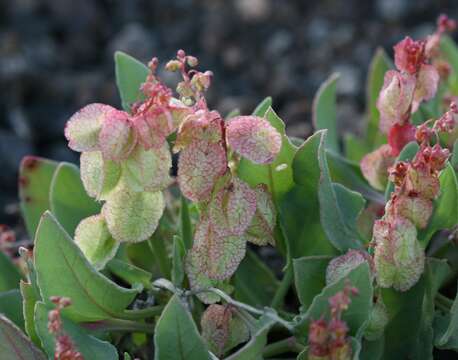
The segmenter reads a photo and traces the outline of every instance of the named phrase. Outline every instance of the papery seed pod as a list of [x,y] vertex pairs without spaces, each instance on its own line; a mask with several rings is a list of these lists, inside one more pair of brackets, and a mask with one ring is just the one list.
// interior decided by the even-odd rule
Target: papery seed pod
[[422,229],[426,227],[431,216],[433,211],[433,205],[431,200],[425,198],[419,197],[413,197],[405,195],[400,195],[391,200],[387,205],[387,214],[392,214],[393,217],[403,217],[411,221],[417,228]]
[[231,148],[242,156],[255,163],[263,164],[272,162],[281,149],[282,139],[280,134],[269,122],[262,118],[254,116],[238,116],[229,120],[226,129],[226,139]]
[[215,111],[207,112],[209,111],[200,110],[195,113],[186,117],[178,129],[177,136],[174,146],[174,152],[177,152],[194,142],[199,141],[203,141],[211,143],[217,143],[222,141],[223,128],[222,125],[222,117]]
[[384,84],[377,101],[377,107],[380,112],[380,128],[382,132],[387,133],[390,128],[396,123],[403,124],[410,116],[409,112],[413,97],[416,82],[415,77],[407,74],[402,74],[393,70],[385,72]]
[[268,244],[275,245],[274,231],[277,216],[275,207],[271,196],[266,185],[264,184],[260,184],[255,188],[256,196],[256,211],[251,222],[251,223],[245,233],[247,241],[260,246],[264,246]]
[[99,135],[104,121],[109,113],[115,109],[111,106],[95,103],[86,106],[74,114],[67,123],[65,129],[65,136],[69,142],[69,147],[73,150],[81,152],[84,151],[92,151],[99,150]]
[[388,168],[393,164],[395,159],[391,153],[391,147],[386,144],[380,147],[374,151],[365,155],[361,161],[361,170],[364,176],[371,186],[378,190],[385,190],[388,180]]
[[374,226],[374,233],[375,247],[374,260],[377,282],[379,286],[387,288],[392,287],[400,291],[405,291],[412,287],[418,280],[423,272],[425,257],[424,251],[417,239],[417,232],[413,223],[406,219],[399,217],[388,222],[383,220],[377,221]]
[[109,231],[103,216],[99,214],[83,219],[76,228],[74,241],[78,246],[92,265],[99,270],[103,268],[109,260],[111,260],[116,254],[117,250],[119,247],[119,242],[114,240]]
[[371,257],[367,252],[360,250],[350,249],[346,254],[336,257],[330,261],[327,267],[326,272],[326,284],[328,285],[336,282],[343,278],[347,277],[350,272],[356,268],[361,264],[365,262],[369,263],[369,267],[373,272],[373,261]]
[[417,79],[412,106],[412,112],[415,112],[423,101],[427,101],[433,98],[436,94],[440,79],[440,76],[436,68],[432,65],[426,64],[422,64],[419,71],[417,75]]
[[209,198],[216,180],[226,172],[227,168],[227,164],[226,151],[220,143],[209,143],[204,141],[200,141],[191,144],[184,149],[180,154],[178,164],[178,182],[181,190],[184,196],[193,201],[201,201]]
[[440,186],[439,179],[433,174],[422,164],[418,166],[410,166],[407,171],[405,181],[405,188],[406,192],[410,195],[422,197],[428,199],[432,199],[436,198],[440,190]]
[[404,124],[394,124],[390,129],[388,133],[388,143],[391,148],[391,156],[398,156],[404,147],[410,142],[415,140],[416,131],[416,127],[408,122]]
[[389,319],[387,310],[381,299],[379,298],[373,307],[369,316],[368,322],[366,327],[364,331],[364,336],[367,340],[372,341],[376,340],[382,336],[385,328],[388,323]]
[[223,236],[234,235],[239,236],[243,235],[250,224],[256,211],[256,192],[247,184],[238,178],[234,177],[229,184],[221,189],[212,199],[209,205],[208,210],[210,222],[213,229],[218,236]]
[[227,305],[226,306],[213,304],[206,309],[201,319],[202,336],[206,341],[210,350],[219,357],[223,356],[225,353],[239,344],[248,340],[249,338],[249,330],[245,323],[236,315],[232,307]]

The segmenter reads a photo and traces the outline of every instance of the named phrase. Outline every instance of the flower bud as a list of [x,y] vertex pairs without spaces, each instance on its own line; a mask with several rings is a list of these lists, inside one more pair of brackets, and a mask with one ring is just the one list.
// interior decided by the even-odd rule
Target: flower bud
[[382,132],[387,133],[390,128],[396,123],[403,124],[410,115],[410,108],[413,98],[416,80],[414,76],[406,74],[402,74],[393,70],[391,70],[386,72],[383,86],[377,101],[377,107],[380,112],[380,128]]
[[369,264],[371,269],[373,268],[373,264],[372,259],[368,253],[364,251],[351,249],[345,254],[335,258],[331,260],[327,267],[326,272],[326,284],[328,285],[338,281],[339,280],[346,277],[352,270],[356,268],[361,264],[365,262]]
[[181,66],[181,62],[177,60],[172,60],[168,62],[165,67],[166,70],[171,72],[175,72],[179,70]]
[[391,154],[391,149],[389,145],[385,144],[380,147],[374,151],[364,156],[360,164],[362,173],[371,186],[378,190],[384,190],[387,184],[388,178],[388,168],[394,163],[394,158]]
[[417,232],[415,227],[412,222],[404,218],[398,217],[389,221],[381,220],[376,221],[374,228],[375,251],[374,258],[377,282],[382,287],[388,288],[392,287],[397,290],[401,291],[405,291],[412,287],[418,280],[423,272],[425,257],[424,251],[417,239]]

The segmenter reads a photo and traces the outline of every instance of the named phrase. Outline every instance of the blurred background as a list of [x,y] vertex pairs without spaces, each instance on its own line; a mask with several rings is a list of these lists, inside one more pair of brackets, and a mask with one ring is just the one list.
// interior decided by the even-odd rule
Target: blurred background
[[175,55],[177,49],[182,48],[199,58],[202,69],[211,69],[216,75],[208,98],[210,105],[225,114],[236,107],[247,114],[267,95],[273,96],[275,108],[287,124],[289,134],[304,137],[311,133],[310,110],[314,93],[322,82],[333,72],[340,72],[339,93],[339,123],[343,131],[358,132],[363,116],[366,71],[376,47],[383,46],[392,56],[392,46],[406,34],[418,39],[434,31],[436,18],[441,13],[447,13],[451,18],[458,19],[458,1],[450,0],[232,0],[0,0],[0,223],[16,224],[18,220],[16,180],[19,161],[25,154],[34,154],[60,160],[78,162],[77,154],[68,150],[63,135],[64,122],[77,110],[90,102],[100,102],[119,107],[120,103],[114,80],[113,51],[122,50],[146,62],[154,55],[165,61]]

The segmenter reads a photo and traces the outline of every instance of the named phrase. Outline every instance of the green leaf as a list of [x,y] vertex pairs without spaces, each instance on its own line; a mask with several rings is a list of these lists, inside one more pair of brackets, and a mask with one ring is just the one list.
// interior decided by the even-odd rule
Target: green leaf
[[441,35],[441,40],[440,49],[443,54],[448,62],[451,66],[455,75],[458,75],[458,49],[454,41],[451,37],[447,35],[443,35],[442,37]]
[[143,286],[146,289],[150,289],[151,287],[152,274],[149,272],[129,263],[120,260],[115,258],[109,261],[106,267],[110,272],[123,280],[129,284],[133,287],[139,287],[139,285]]
[[[99,360],[117,360],[118,356],[116,348],[108,342],[99,340],[95,337],[90,335],[82,328],[68,319],[64,318],[62,320],[64,333],[70,337],[77,351],[83,355],[84,359]],[[49,308],[42,302],[38,302],[35,307],[35,318],[36,330],[42,343],[43,348],[50,358],[54,358],[55,346],[55,338],[48,330],[48,313],[53,307]]]
[[140,91],[140,87],[143,82],[144,83],[149,72],[148,68],[143,64],[129,55],[118,50],[114,55],[115,59],[115,64],[116,80],[122,103],[124,110],[129,111],[133,103],[144,99],[143,95]]
[[357,137],[353,133],[348,133],[344,135],[343,141],[344,139],[344,144],[345,156],[348,160],[353,161],[359,163],[364,156],[371,150],[364,140]]
[[157,323],[154,336],[155,352],[155,360],[199,360],[210,359],[210,356],[203,340],[199,334],[196,325],[193,320],[190,313],[186,310],[176,294],[169,301]]
[[50,212],[46,212],[43,216],[37,231],[36,242],[34,253],[34,257],[38,283],[43,300],[49,302],[50,296],[64,296],[72,299],[72,305],[63,312],[73,321],[97,321],[121,315],[125,309],[133,300],[139,289],[127,289],[119,287],[94,269],[86,259],[78,247],[72,240]]
[[366,96],[367,112],[369,119],[366,134],[367,143],[370,147],[369,150],[373,150],[384,142],[384,136],[379,129],[379,121],[380,115],[376,105],[377,100],[381,89],[383,88],[384,76],[387,71],[392,68],[392,63],[382,48],[378,48],[371,62],[368,74]]
[[313,100],[313,123],[316,130],[328,129],[326,147],[336,152],[339,152],[339,148],[337,124],[336,103],[336,91],[337,81],[340,76],[338,73],[334,73],[321,85]]
[[25,156],[21,163],[19,173],[19,190],[20,206],[26,225],[29,236],[33,239],[41,216],[46,210],[50,209],[49,196],[50,188],[53,174],[59,163],[42,158],[30,156]]
[[452,155],[451,160],[451,164],[456,172],[458,172],[458,140],[457,140],[454,142]]
[[22,311],[22,297],[19,289],[15,289],[0,293],[0,313],[1,313],[23,330],[24,328],[24,317]]
[[434,201],[434,209],[433,214],[426,229],[420,231],[418,237],[419,240],[425,249],[429,241],[436,231],[453,228],[454,226],[458,224],[458,183],[456,174],[451,164],[448,164],[445,169],[441,173],[439,178],[440,182],[441,195]]
[[234,276],[235,291],[234,296],[236,300],[258,307],[266,306],[270,304],[273,298],[279,283],[275,276],[272,272],[270,268],[265,265],[253,251],[248,250],[246,256],[239,266]]
[[250,341],[239,350],[224,360],[254,360],[263,359],[262,352],[264,348],[267,343],[267,336],[270,329],[274,324],[276,322],[270,318],[266,316],[262,316],[255,325],[255,331],[252,333]]
[[298,316],[297,320],[296,329],[297,334],[301,339],[307,335],[309,327],[311,321],[318,319],[323,316],[328,319],[330,312],[328,299],[344,288],[348,279],[351,286],[356,287],[359,291],[358,295],[351,297],[351,302],[347,310],[343,311],[342,318],[350,329],[349,334],[353,336],[357,335],[360,329],[368,319],[372,306],[373,293],[372,280],[368,263],[363,263],[349,273],[348,277],[342,279],[325,287],[320,294],[316,296],[306,312]]
[[256,116],[263,117],[266,113],[268,109],[272,107],[272,98],[270,97],[266,97],[262,102],[258,104],[258,105],[253,112],[253,115]]
[[425,282],[423,276],[417,284],[405,292],[399,292],[393,289],[381,289],[381,295],[389,316],[390,321],[385,329],[384,359],[398,359],[414,358],[412,355],[416,348],[421,329],[422,315],[422,305],[424,300],[425,288]]
[[73,236],[76,228],[80,221],[85,218],[100,212],[100,205],[87,195],[80,178],[79,168],[72,164],[63,162],[57,168],[52,179],[50,191],[50,202],[51,210],[59,222],[64,228],[70,236]]
[[299,257],[315,255],[330,255],[338,253],[335,248],[328,239],[321,225],[320,218],[320,205],[318,197],[318,190],[320,186],[320,168],[318,162],[318,155],[322,138],[322,133],[318,132],[307,139],[301,146],[296,153],[292,164],[295,186],[286,195],[281,204],[281,209],[279,215],[282,226],[286,234],[286,238],[288,246],[288,260]]
[[320,218],[324,231],[331,242],[335,247],[341,251],[345,251],[351,248],[357,248],[361,247],[360,236],[356,228],[356,223],[357,217],[364,207],[365,201],[359,193],[353,192],[342,186],[337,188],[332,185],[324,147],[326,136],[326,130],[318,132],[321,136],[318,152],[318,162],[320,170],[320,183],[318,191],[318,195],[320,206]]
[[2,357],[2,360],[46,360],[46,358],[42,352],[26,337],[18,327],[4,316],[0,314],[0,353]]
[[326,285],[326,271],[329,261],[333,258],[330,256],[311,256],[295,259],[293,261],[295,285],[297,294],[302,307],[300,311],[305,312],[312,303],[314,298],[319,294]]
[[[412,160],[415,156],[419,149],[419,146],[417,142],[409,142],[403,149],[398,156],[395,162],[396,163],[400,161],[408,161]],[[385,199],[386,201],[390,200],[391,194],[394,190],[394,185],[392,182],[388,182],[387,187],[385,191]]]
[[20,286],[21,293],[23,301],[22,308],[23,315],[24,319],[24,324],[25,330],[27,334],[36,345],[41,346],[41,344],[35,329],[34,314],[35,303],[40,300],[39,292],[37,294],[38,289],[34,289],[34,287],[32,284],[21,281]]
[[21,275],[17,267],[13,263],[9,257],[4,253],[0,251],[0,292],[7,291],[7,290],[16,289],[19,287],[19,282],[21,279]]
[[185,246],[182,239],[178,236],[174,236],[173,239],[172,267],[172,273],[171,275],[173,284],[178,287],[181,287],[184,279],[184,264]]

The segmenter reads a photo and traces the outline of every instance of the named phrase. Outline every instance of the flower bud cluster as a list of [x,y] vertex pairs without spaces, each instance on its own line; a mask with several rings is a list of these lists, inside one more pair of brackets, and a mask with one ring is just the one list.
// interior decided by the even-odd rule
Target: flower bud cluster
[[322,318],[312,321],[309,328],[308,343],[309,347],[308,352],[308,358],[316,360],[347,360],[351,359],[352,353],[350,339],[348,335],[349,330],[347,324],[342,319],[342,313],[347,310],[351,300],[350,295],[354,296],[358,294],[358,290],[347,283],[343,290],[337,293],[333,296],[329,298],[330,316],[329,321]]
[[48,313],[48,330],[55,338],[55,349],[54,360],[84,360],[83,355],[79,352],[77,350],[70,337],[65,333],[61,316],[61,311],[72,304],[69,298],[61,297],[51,297],[50,301],[57,307]]

